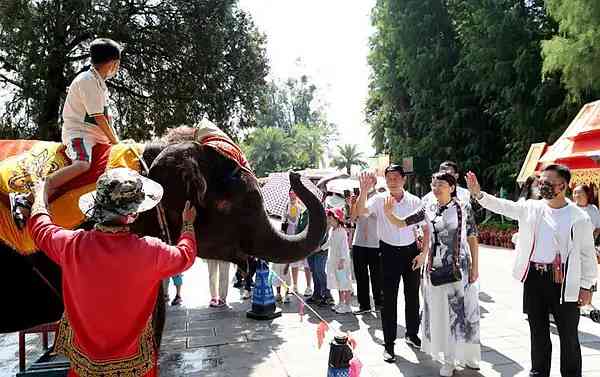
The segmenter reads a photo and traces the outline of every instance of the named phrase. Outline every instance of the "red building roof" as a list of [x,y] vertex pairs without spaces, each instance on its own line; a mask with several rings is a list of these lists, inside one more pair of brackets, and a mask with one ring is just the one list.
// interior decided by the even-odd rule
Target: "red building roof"
[[551,163],[560,163],[565,165],[572,169],[587,169],[600,167],[596,161],[600,160],[600,101],[597,101],[584,105],[578,114],[560,138],[551,146],[547,150],[541,157],[539,162],[545,165]]

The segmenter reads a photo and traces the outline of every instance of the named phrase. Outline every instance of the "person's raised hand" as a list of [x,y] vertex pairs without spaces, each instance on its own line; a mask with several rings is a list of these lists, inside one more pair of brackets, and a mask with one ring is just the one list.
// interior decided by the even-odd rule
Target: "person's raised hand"
[[362,172],[359,176],[359,180],[360,188],[361,192],[366,192],[363,190],[368,190],[370,182],[369,174],[366,172]]
[[390,196],[389,196],[384,199],[384,214],[387,216],[389,216],[393,214],[394,206],[396,204],[396,200],[394,197]]
[[195,207],[191,205],[190,200],[186,201],[184,209],[182,213],[182,219],[184,224],[192,224],[196,221],[197,213]]
[[470,171],[466,173],[466,177],[467,187],[472,195],[476,197],[478,197],[481,191],[481,188],[476,175],[472,172]]

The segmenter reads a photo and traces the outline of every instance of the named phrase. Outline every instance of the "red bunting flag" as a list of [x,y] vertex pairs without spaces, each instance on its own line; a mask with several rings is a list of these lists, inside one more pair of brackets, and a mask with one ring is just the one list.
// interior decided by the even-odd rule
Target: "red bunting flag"
[[300,322],[303,322],[303,317],[305,313],[304,310],[304,303],[301,299],[299,303],[299,308]]

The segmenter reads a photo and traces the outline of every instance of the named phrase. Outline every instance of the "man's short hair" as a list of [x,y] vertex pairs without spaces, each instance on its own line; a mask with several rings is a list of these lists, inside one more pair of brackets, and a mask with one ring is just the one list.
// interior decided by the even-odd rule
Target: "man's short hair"
[[551,164],[547,166],[541,171],[545,172],[548,171],[552,171],[556,172],[559,177],[560,177],[569,185],[571,178],[571,173],[569,168],[563,165],[559,164]]
[[384,175],[386,175],[391,172],[399,172],[403,178],[404,176],[405,178],[405,173],[402,165],[391,163],[385,170]]
[[93,41],[90,45],[90,51],[91,63],[95,65],[105,63],[114,60],[121,60],[121,52],[122,48],[118,43],[113,40],[106,38],[98,38]]
[[440,164],[439,169],[440,171],[447,170],[450,168],[452,169],[455,174],[458,174],[459,172],[458,166],[456,162],[451,161],[447,160],[449,161],[445,161]]

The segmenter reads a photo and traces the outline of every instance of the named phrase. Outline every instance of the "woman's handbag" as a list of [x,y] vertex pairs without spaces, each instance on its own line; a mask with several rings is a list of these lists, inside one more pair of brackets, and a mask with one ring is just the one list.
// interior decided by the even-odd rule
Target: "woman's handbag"
[[462,275],[460,269],[457,269],[454,264],[450,264],[444,265],[438,268],[432,268],[430,275],[430,281],[433,286],[439,286],[456,282],[460,281],[462,279]]
[[[432,266],[429,272],[431,284],[434,286],[439,286],[457,282],[462,279],[462,274],[458,263],[459,257],[460,244],[462,241],[462,230],[463,226],[462,221],[462,210],[459,204],[455,202],[457,209],[458,227],[458,231],[456,232],[456,236],[453,253],[452,264],[447,264],[436,268]],[[435,232],[435,219],[434,222],[434,234],[435,240],[434,245],[434,249],[430,263],[431,266],[436,253],[439,242],[437,238],[437,232]],[[440,216],[447,207],[445,207],[436,215]]]

